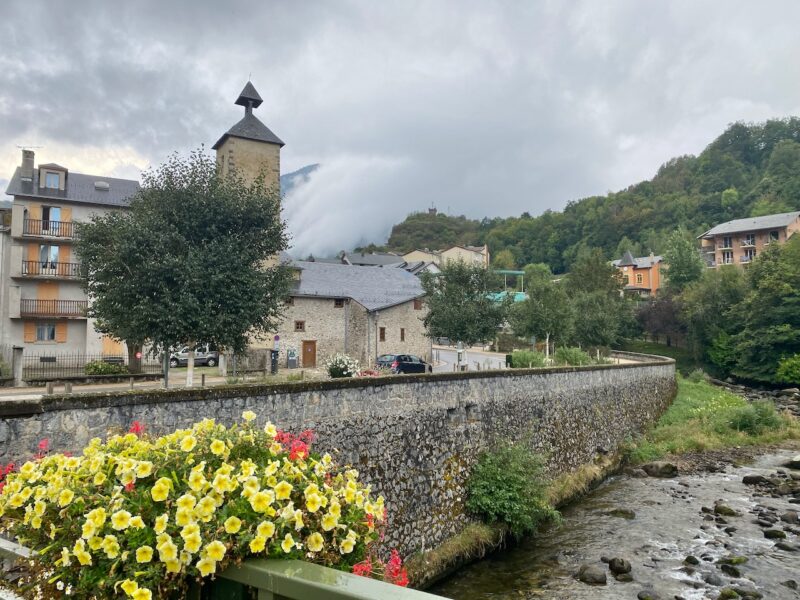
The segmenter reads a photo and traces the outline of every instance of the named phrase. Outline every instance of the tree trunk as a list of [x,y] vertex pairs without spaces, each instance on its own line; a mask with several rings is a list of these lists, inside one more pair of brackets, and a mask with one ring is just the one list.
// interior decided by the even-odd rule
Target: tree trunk
[[136,355],[141,352],[142,348],[140,344],[126,341],[126,344],[128,352],[128,371],[132,374],[137,374],[142,372],[141,357]]
[[194,344],[190,344],[187,359],[186,387],[193,387],[194,364],[195,352]]
[[550,340],[550,335],[548,332],[546,335],[546,359],[549,363],[550,349],[550,345],[549,338]]

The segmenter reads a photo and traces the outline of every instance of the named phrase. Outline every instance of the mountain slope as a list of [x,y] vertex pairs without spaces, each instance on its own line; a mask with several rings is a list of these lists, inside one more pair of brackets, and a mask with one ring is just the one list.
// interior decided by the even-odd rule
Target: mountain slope
[[649,252],[662,253],[667,235],[680,225],[698,235],[714,224],[733,219],[800,209],[800,118],[793,117],[757,124],[734,123],[698,156],[684,156],[673,158],[663,165],[652,179],[604,196],[594,196],[571,202],[561,212],[548,211],[536,217],[524,213],[519,217],[476,220],[423,213],[413,214],[392,229],[387,245],[389,250],[404,251],[417,247],[441,248],[453,244],[488,244],[493,255],[509,249],[517,266],[539,262],[548,263],[555,272],[564,272],[584,247],[600,247],[609,258],[617,258],[626,248],[638,256]]

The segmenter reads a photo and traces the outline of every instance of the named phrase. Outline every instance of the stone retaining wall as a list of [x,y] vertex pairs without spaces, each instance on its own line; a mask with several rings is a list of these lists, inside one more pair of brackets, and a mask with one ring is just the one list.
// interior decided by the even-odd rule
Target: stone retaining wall
[[407,555],[424,547],[429,549],[460,530],[468,520],[464,508],[464,483],[479,453],[501,440],[526,440],[547,457],[550,470],[556,475],[592,461],[598,452],[614,451],[627,439],[651,425],[668,406],[675,394],[675,369],[673,360],[651,357],[650,362],[638,364],[461,373],[297,383],[273,386],[247,385],[216,388],[46,397],[40,401],[0,402],[0,462],[22,459],[34,453],[40,438],[49,437],[51,449],[78,451],[94,436],[103,437],[110,428],[127,428],[134,419],[144,423],[150,432],[159,433],[186,426],[206,416],[227,424],[239,419],[244,409],[254,410],[262,423],[268,418],[286,430],[315,429],[318,436],[316,448],[333,452],[341,464],[353,464],[375,491],[386,497],[390,520],[387,543]]

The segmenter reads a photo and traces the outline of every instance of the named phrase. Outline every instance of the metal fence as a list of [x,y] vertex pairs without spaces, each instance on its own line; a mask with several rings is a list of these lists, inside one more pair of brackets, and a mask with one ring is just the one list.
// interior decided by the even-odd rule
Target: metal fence
[[70,238],[74,237],[74,222],[69,222],[33,219],[24,219],[23,224],[23,234],[27,235],[42,236],[47,236],[59,238]]
[[127,354],[121,355],[92,354],[80,353],[45,353],[31,354],[25,353],[23,360],[23,379],[28,381],[35,380],[52,380],[87,377],[102,375],[146,374],[157,375],[163,373],[163,365],[160,358],[144,356],[139,360],[139,365],[130,365]]
[[29,261],[31,260],[22,260],[22,275],[41,276],[68,277],[80,277],[80,263],[74,262],[43,261],[39,260]]
[[84,300],[58,300],[20,299],[20,316],[36,316],[45,317],[52,316],[75,317],[85,317],[88,305],[88,301]]

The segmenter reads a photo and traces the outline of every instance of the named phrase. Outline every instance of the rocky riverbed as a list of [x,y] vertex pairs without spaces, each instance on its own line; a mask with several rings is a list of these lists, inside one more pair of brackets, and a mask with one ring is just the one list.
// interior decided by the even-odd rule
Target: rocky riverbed
[[768,452],[745,466],[730,464],[747,459],[746,450],[685,458],[676,464],[677,475],[664,465],[647,469],[658,478],[636,469],[612,478],[587,497],[564,510],[562,527],[546,531],[464,569],[429,591],[442,596],[462,600],[577,599],[635,599],[688,600],[738,598],[798,599],[800,579],[800,458],[797,449]]

